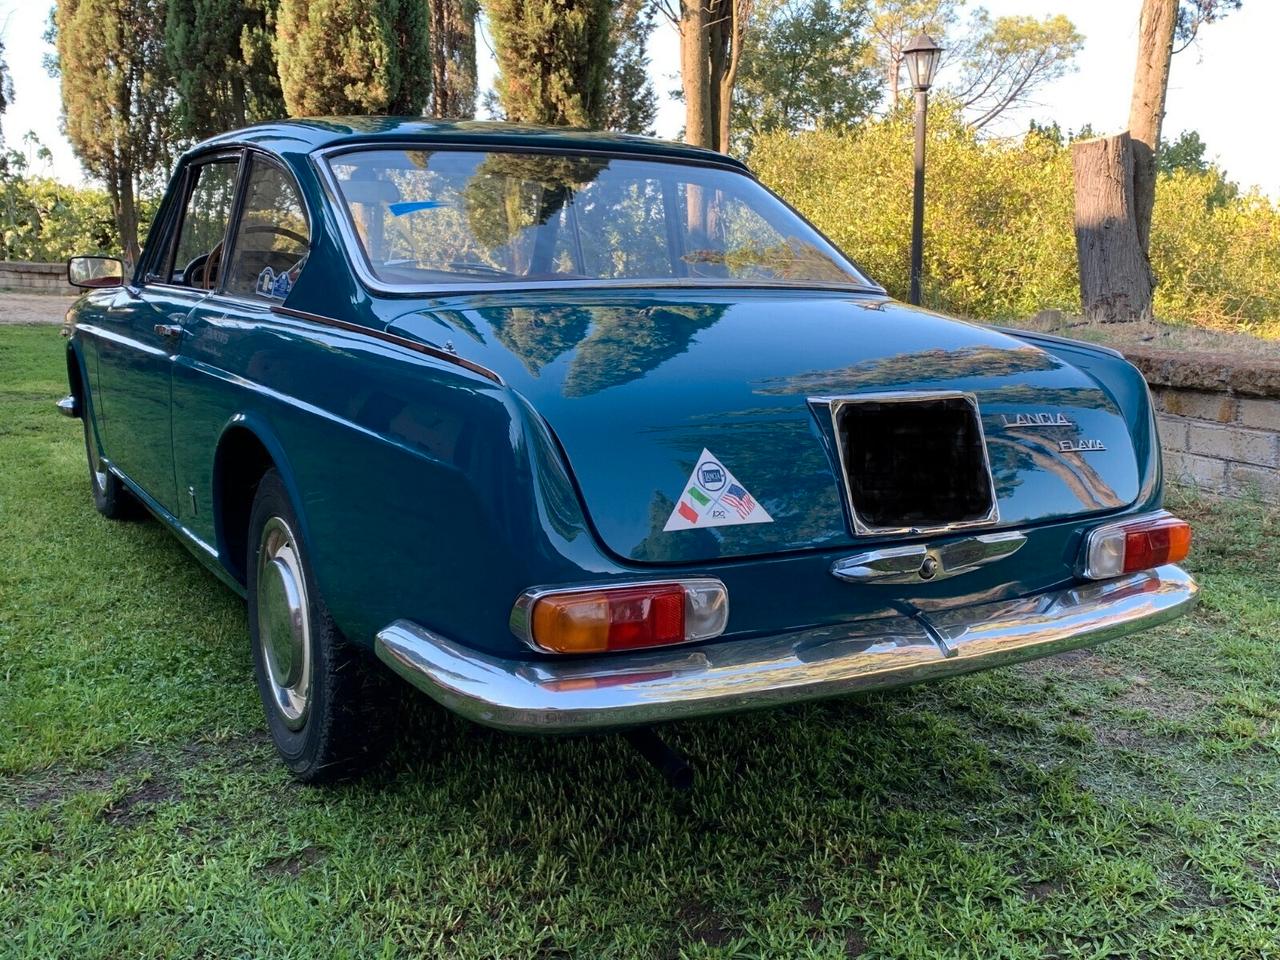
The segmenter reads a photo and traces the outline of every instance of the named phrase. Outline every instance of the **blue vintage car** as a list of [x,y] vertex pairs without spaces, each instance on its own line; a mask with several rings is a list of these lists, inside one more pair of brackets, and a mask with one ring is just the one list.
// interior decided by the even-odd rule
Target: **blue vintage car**
[[150,511],[247,602],[256,676],[272,736],[288,769],[307,782],[352,772],[368,756],[388,670],[473,721],[512,731],[553,732],[623,728],[867,690],[970,671],[1087,645],[1166,621],[1194,603],[1197,586],[1178,566],[1190,543],[1190,527],[1164,511],[1157,427],[1141,374],[1108,348],[950,319],[897,302],[736,160],[712,152],[644,138],[485,123],[359,117],[274,123],[230,133],[194,147],[181,160],[133,271],[108,258],[74,258],[69,279],[89,289],[68,314],[66,414],[82,419],[94,504],[109,518]]

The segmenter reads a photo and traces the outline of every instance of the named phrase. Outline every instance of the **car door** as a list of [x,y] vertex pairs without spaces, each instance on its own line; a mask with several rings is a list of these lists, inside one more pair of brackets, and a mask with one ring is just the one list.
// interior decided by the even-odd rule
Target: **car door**
[[175,467],[180,495],[179,517],[188,528],[207,542],[213,542],[213,460],[218,441],[229,420],[241,412],[245,397],[227,384],[246,381],[271,388],[284,371],[277,369],[278,337],[273,336],[271,307],[285,301],[305,264],[310,250],[310,221],[303,197],[292,174],[278,160],[256,151],[247,153],[241,198],[227,244],[227,259],[218,288],[190,314],[174,381]]
[[161,249],[148,251],[139,287],[120,289],[100,316],[102,328],[97,339],[98,381],[104,400],[105,422],[98,424],[105,454],[114,466],[166,510],[176,514],[177,501],[172,440],[172,370],[192,309],[208,296],[220,276],[220,255],[229,223],[240,156],[239,151],[193,162],[184,172],[184,189],[178,196],[180,205],[171,231],[161,231]]

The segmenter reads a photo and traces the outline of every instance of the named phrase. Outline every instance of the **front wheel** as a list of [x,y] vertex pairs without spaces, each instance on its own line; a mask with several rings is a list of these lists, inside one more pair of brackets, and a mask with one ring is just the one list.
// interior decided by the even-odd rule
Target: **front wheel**
[[311,783],[331,781],[358,774],[379,755],[383,739],[378,733],[383,688],[378,666],[340,634],[316,587],[297,518],[277,470],[265,473],[256,493],[250,519],[247,571],[248,614],[256,679],[271,735],[280,756],[296,780]]

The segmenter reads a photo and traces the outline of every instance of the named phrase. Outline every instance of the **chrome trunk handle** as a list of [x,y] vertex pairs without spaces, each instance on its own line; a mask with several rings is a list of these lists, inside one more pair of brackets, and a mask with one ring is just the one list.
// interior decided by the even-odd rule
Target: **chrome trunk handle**
[[851,582],[896,584],[929,582],[955,576],[1013,555],[1026,543],[1026,536],[1015,531],[974,536],[937,545],[920,544],[872,550],[838,560],[832,565],[831,572],[837,578]]

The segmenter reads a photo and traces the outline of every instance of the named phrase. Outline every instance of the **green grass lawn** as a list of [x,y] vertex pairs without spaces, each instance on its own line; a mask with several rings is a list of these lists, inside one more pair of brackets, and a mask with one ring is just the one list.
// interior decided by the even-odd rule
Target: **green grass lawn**
[[670,739],[700,762],[700,784],[691,796],[672,795],[617,737],[529,740],[469,726],[407,693],[389,761],[364,782],[321,790],[294,785],[273,758],[253,684],[243,606],[154,522],[119,525],[98,517],[90,502],[78,423],[58,417],[51,402],[66,391],[57,328],[0,327],[0,956],[7,957],[825,957],[1280,957],[1280,510],[1176,496],[1175,508],[1198,524],[1192,566],[1205,590],[1193,617],[1098,649],[883,695],[670,727]]

